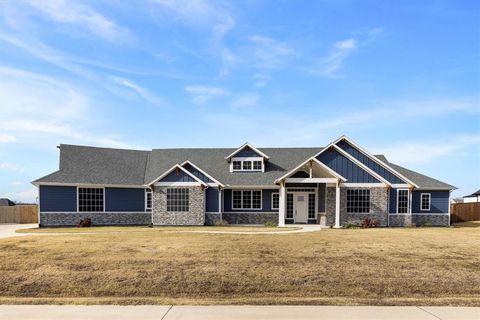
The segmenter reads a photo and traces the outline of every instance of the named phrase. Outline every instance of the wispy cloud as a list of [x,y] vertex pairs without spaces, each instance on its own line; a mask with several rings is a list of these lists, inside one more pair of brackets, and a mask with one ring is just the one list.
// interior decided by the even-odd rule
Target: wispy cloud
[[8,143],[15,142],[16,140],[16,138],[12,135],[1,133],[0,134],[0,143]]
[[0,170],[5,170],[18,172],[20,171],[24,171],[24,168],[18,164],[5,162],[1,162],[0,165]]
[[238,96],[234,98],[231,104],[232,108],[236,109],[240,109],[251,108],[257,106],[260,96],[257,94],[254,93],[250,94],[245,94]]
[[13,201],[25,203],[29,203],[34,202],[37,196],[37,190],[34,188],[26,190],[17,192],[8,192],[1,195],[0,196],[0,197],[5,198],[7,198]]
[[184,88],[186,92],[187,92],[193,96],[193,100],[195,104],[204,104],[215,98],[227,95],[229,91],[223,90],[225,89],[219,87],[205,86],[193,85],[189,85]]
[[91,35],[99,37],[112,42],[126,41],[132,37],[130,31],[125,27],[119,25],[114,21],[101,14],[91,7],[83,3],[75,1],[56,0],[52,1],[43,1],[27,0],[26,3],[33,8],[44,17],[57,23],[73,25],[79,28],[86,30]]
[[330,53],[319,61],[318,64],[311,69],[311,72],[322,76],[331,76],[340,69],[344,66],[344,61],[357,47],[357,42],[354,38],[350,38],[345,40],[339,41],[335,43]]
[[129,89],[135,93],[137,95],[147,101],[153,105],[159,106],[163,106],[164,104],[163,98],[162,98],[146,89],[143,87],[130,80],[124,78],[114,77],[113,78],[113,79],[116,83]]

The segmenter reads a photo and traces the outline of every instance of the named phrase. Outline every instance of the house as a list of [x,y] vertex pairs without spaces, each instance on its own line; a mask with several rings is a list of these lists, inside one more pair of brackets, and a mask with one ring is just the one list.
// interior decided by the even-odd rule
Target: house
[[4,198],[0,198],[0,206],[15,206],[16,204],[12,201],[10,199]]
[[463,197],[464,203],[469,203],[480,202],[480,190],[477,191],[470,195],[466,196]]
[[212,225],[223,219],[232,224],[261,224],[273,222],[279,225],[304,223],[338,227],[352,223],[359,223],[366,218],[377,220],[381,226],[408,226],[426,223],[437,226],[448,226],[450,222],[449,201],[453,186],[389,162],[384,155],[374,155],[343,135],[323,148],[259,148],[247,143],[236,149],[219,148],[159,149],[144,151],[116,149],[69,145],[61,145],[59,170],[32,182],[39,190],[39,220],[41,226],[65,226],[77,224],[81,218],[90,217],[95,225]]

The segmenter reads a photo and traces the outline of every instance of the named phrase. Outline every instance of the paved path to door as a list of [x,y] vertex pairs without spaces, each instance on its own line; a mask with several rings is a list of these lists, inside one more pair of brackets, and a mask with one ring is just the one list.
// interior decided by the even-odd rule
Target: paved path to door
[[138,319],[147,320],[211,320],[278,319],[282,320],[293,319],[297,320],[312,319],[359,320],[363,319],[374,320],[386,319],[391,320],[480,320],[480,308],[470,307],[402,307],[380,306],[376,307],[364,306],[168,306],[83,306],[61,305],[0,305],[0,319],[4,320],[47,320],[78,320],[83,319],[95,320],[100,319],[105,320],[109,319],[122,320]]
[[12,237],[16,236],[20,236],[29,235],[27,234],[17,233],[14,231],[20,229],[33,228],[38,227],[38,224],[0,224],[0,239]]

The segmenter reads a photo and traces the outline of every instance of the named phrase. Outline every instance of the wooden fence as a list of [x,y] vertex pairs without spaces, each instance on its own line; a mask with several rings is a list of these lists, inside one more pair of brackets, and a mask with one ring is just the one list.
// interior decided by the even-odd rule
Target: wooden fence
[[455,204],[451,204],[451,222],[476,221],[480,221],[480,203],[457,203]]
[[0,223],[38,223],[38,205],[16,205],[14,206],[0,206]]

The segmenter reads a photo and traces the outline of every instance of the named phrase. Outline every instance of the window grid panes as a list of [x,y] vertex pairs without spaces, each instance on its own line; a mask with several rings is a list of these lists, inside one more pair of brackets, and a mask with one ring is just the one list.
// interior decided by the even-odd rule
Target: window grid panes
[[421,210],[427,211],[430,210],[430,206],[431,196],[430,194],[421,194]]
[[253,161],[253,170],[262,170],[262,161]]
[[189,212],[189,189],[185,188],[169,188],[166,190],[167,194],[167,212]]
[[152,207],[152,191],[146,191],[146,209],[147,211],[151,211]]
[[242,164],[242,169],[245,170],[251,170],[252,168],[252,162],[250,161],[243,161]]
[[279,209],[279,193],[272,193],[272,209]]
[[290,192],[315,192],[315,189],[313,188],[287,188],[287,191]]
[[78,210],[81,212],[104,212],[104,188],[78,188]]
[[308,218],[311,219],[315,219],[315,194],[309,194],[308,197]]
[[286,212],[286,218],[289,219],[293,219],[293,194],[287,194]]
[[262,209],[262,191],[258,190],[233,190],[232,195],[232,209]]
[[241,170],[242,168],[242,162],[240,161],[233,161],[232,166],[233,164],[233,170]]
[[347,189],[347,213],[370,213],[370,190],[366,189]]
[[261,160],[233,160],[232,163],[232,170],[235,171],[262,171],[263,167],[263,161]]
[[409,191],[405,189],[406,190],[398,190],[397,209],[397,213],[408,213],[408,203]]

